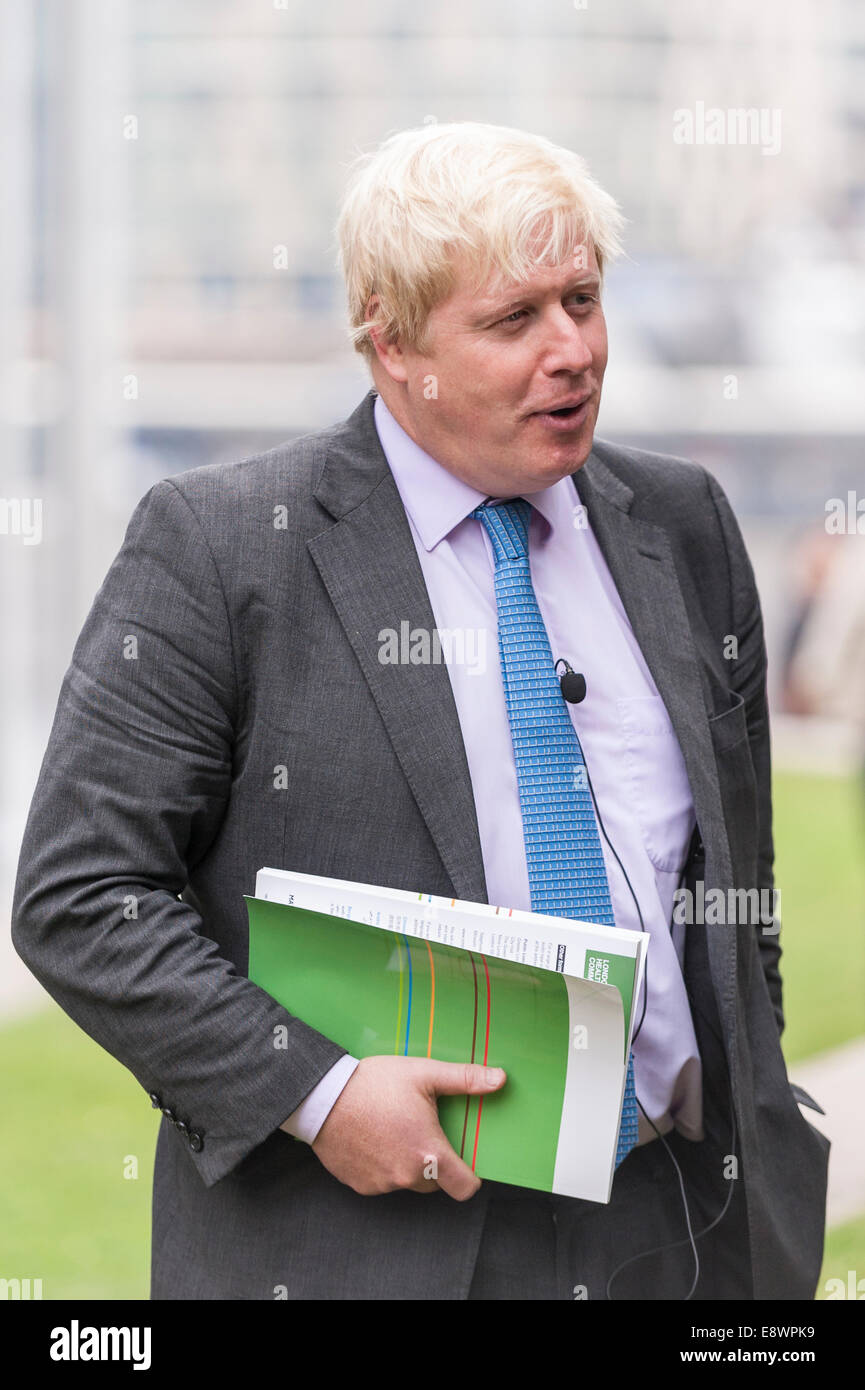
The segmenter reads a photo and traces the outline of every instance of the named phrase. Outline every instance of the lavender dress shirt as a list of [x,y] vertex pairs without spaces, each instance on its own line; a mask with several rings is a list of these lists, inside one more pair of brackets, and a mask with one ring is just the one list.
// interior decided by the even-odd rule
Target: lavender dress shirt
[[[703,1139],[701,1064],[682,972],[684,928],[671,925],[674,895],[695,822],[690,786],[676,736],[570,476],[545,489],[524,495],[533,505],[529,531],[530,573],[555,660],[562,656],[588,681],[585,701],[567,706],[581,743],[607,833],[627,871],[650,938],[646,981],[636,1009],[639,1020],[648,987],[646,1013],[634,1050],[636,1094],[661,1133],[674,1127],[688,1139]],[[438,630],[454,634],[447,664],[471,775],[489,902],[500,906],[532,910],[516,771],[498,653],[493,554],[487,533],[469,514],[487,496],[447,471],[406,434],[377,394],[374,410],[376,428],[408,518]],[[332,1068],[285,1123],[285,1128],[310,1144],[358,1063],[347,1055]],[[601,837],[616,925],[640,931],[640,920],[623,873]],[[640,1144],[656,1137],[640,1113]]]

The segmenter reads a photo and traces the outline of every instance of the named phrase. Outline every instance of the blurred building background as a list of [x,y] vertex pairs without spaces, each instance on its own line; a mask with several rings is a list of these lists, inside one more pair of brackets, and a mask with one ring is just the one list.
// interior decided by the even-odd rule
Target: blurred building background
[[[787,690],[783,672],[792,632],[826,563],[826,502],[865,494],[865,268],[865,8],[855,0],[617,0],[443,0],[416,6],[401,1],[155,0],[0,0],[0,460],[0,616],[4,673],[0,698],[0,904],[7,922],[18,848],[59,687],[81,625],[138,500],[155,480],[203,463],[242,457],[347,416],[369,385],[361,359],[348,347],[332,230],[349,160],[397,128],[469,118],[525,128],[579,151],[628,216],[627,257],[610,270],[605,293],[611,346],[598,434],[698,459],[718,475],[743,526],[764,600],[778,763],[834,771],[861,756],[856,720],[802,725],[809,700]],[[676,143],[676,111],[754,109],[775,121],[773,140],[756,143]],[[11,1011],[39,992],[7,942],[3,936],[0,1005]],[[27,500],[41,499],[41,536],[26,538]]]

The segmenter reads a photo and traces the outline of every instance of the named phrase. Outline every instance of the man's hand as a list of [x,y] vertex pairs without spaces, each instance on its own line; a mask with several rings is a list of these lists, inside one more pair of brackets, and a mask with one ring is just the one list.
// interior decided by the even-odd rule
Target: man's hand
[[480,1189],[480,1180],[453,1150],[439,1123],[436,1099],[439,1095],[483,1095],[500,1089],[507,1077],[502,1069],[402,1056],[374,1056],[362,1059],[334,1105],[311,1146],[321,1162],[333,1175],[361,1195],[377,1195],[403,1189],[424,1193],[441,1189],[460,1202],[468,1199]]

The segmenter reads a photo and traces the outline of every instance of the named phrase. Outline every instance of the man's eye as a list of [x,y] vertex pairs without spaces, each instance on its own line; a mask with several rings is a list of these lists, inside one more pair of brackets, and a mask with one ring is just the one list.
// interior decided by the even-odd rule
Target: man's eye
[[[569,297],[571,302],[575,302],[576,306],[581,309],[586,309],[598,302],[598,296],[585,293],[575,293]],[[527,314],[527,310],[522,308],[512,312],[498,321],[496,326],[517,324]]]

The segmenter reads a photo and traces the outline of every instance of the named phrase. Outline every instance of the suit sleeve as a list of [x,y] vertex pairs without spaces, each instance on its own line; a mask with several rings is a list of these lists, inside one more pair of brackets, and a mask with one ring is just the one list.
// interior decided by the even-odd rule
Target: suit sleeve
[[177,897],[219,830],[231,789],[238,685],[226,602],[217,568],[195,515],[176,485],[164,479],[137,504],[121,547],[94,601],[66,672],[24,833],[13,900],[12,940],[20,956],[68,1016],[134,1074],[154,1104],[171,1111],[206,1187],[226,1175],[293,1112],[345,1051],[291,1015],[223,958],[196,908]]
[[[738,638],[738,657],[731,665],[735,689],[744,699],[750,749],[757,785],[759,826],[757,887],[763,900],[763,890],[767,890],[768,901],[774,902],[774,860],[769,717],[767,691],[767,658],[761,607],[752,565],[738,524],[723,489],[714,477],[707,473],[709,490],[716,509],[728,556],[733,620],[732,633]],[[760,959],[780,1036],[784,1028],[781,976],[779,966],[781,951],[779,936],[780,922],[775,918],[764,931],[762,922],[755,926]]]

